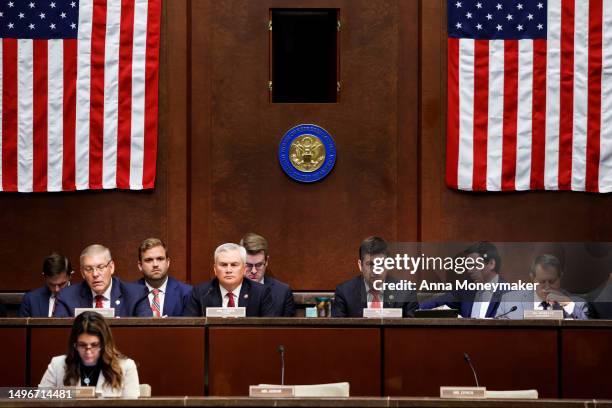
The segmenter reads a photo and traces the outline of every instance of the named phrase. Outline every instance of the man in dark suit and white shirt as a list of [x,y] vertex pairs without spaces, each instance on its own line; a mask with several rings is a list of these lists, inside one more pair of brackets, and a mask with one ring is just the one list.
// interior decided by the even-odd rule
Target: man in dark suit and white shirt
[[269,288],[263,285],[244,278],[246,263],[246,251],[244,247],[231,243],[225,243],[216,248],[214,255],[214,272],[216,276],[213,280],[196,285],[193,289],[191,297],[185,309],[184,316],[206,316],[206,307],[246,307],[246,317],[271,317],[275,316],[272,304],[272,300]]
[[295,316],[295,305],[292,291],[290,286],[266,274],[269,261],[268,242],[264,237],[254,233],[246,233],[240,241],[240,245],[244,246],[247,252],[246,265],[245,271],[246,277],[265,286],[270,288],[273,303],[273,307],[276,316],[285,317],[291,317]]
[[363,308],[402,308],[402,317],[412,317],[418,306],[415,292],[409,291],[398,291],[398,290],[383,292],[376,289],[375,281],[379,280],[385,282],[396,282],[393,279],[386,277],[386,273],[377,274],[373,273],[374,259],[379,258],[384,258],[388,256],[388,247],[386,241],[379,237],[373,236],[365,239],[361,244],[359,250],[359,258],[357,264],[361,274],[337,286],[332,305],[332,317],[363,317]]
[[67,257],[54,252],[45,258],[43,262],[42,272],[45,282],[44,286],[31,291],[24,295],[19,311],[19,317],[49,317],[53,316],[57,296],[62,288],[69,286],[73,271],[71,264]]
[[94,244],[85,248],[80,255],[80,261],[81,271],[84,281],[63,289],[58,296],[54,317],[73,317],[76,308],[115,308],[115,317],[128,317],[132,316],[143,317],[151,317],[152,313],[147,300],[147,290],[139,285],[123,282],[118,278],[114,277],[115,265],[109,249],[102,245]]
[[157,238],[148,238],[143,241],[139,247],[138,252],[139,257],[138,264],[138,268],[143,273],[143,277],[135,283],[146,286],[148,293],[148,300],[154,317],[171,316],[183,316],[184,309],[191,296],[192,287],[168,275],[168,271],[170,266],[170,259],[166,245],[163,241]]

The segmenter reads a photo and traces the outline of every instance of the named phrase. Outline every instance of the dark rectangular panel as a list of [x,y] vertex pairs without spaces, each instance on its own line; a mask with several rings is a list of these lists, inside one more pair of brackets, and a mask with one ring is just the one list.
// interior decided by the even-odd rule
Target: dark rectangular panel
[[604,328],[599,330],[583,329],[564,329],[562,333],[562,348],[563,352],[562,367],[563,398],[583,398],[612,399],[612,352],[612,330]]
[[30,360],[30,377],[32,386],[38,386],[52,358],[59,355],[66,354],[71,327],[57,327],[53,328],[37,327],[32,326],[31,331]]
[[204,376],[205,358],[204,354],[205,338],[205,327],[114,327],[113,332],[117,344],[121,351],[137,363],[140,383],[152,385],[152,396],[193,395],[204,395]]
[[338,9],[321,9],[304,8],[300,9],[271,9],[272,33],[272,101],[276,103],[332,103],[337,101],[337,34]]
[[2,339],[3,351],[0,355],[0,387],[17,387],[26,385],[26,328],[0,328],[0,338]]
[[286,363],[285,384],[310,384],[349,381],[351,396],[380,396],[380,338],[378,329],[344,328],[230,328],[214,327],[209,330],[210,360],[210,396],[248,395],[248,386],[263,383],[280,384],[280,357],[278,351],[279,344],[284,346]]
[[555,329],[516,329],[512,328],[494,329],[473,327],[468,329],[454,328],[400,328],[384,329],[385,393],[391,396],[439,396],[439,386],[474,386],[475,382],[471,369],[464,359],[464,353],[468,353],[477,372],[480,384],[492,390],[537,389],[541,398],[557,398],[557,335]]

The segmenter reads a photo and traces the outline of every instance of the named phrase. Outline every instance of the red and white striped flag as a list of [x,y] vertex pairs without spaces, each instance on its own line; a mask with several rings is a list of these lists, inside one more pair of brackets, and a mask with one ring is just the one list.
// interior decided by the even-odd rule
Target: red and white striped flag
[[95,189],[145,189],[154,187],[156,168],[158,108],[158,82],[161,0],[0,0],[0,134],[0,191],[38,192]]
[[446,182],[449,187],[471,191],[571,190],[575,191],[612,192],[612,0],[448,0],[448,109]]

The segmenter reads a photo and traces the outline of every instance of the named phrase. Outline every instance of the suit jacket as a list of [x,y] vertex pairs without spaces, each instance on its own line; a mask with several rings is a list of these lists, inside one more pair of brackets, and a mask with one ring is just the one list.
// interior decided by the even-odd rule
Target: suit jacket
[[[184,309],[190,298],[192,290],[192,286],[184,283],[172,277],[168,276],[166,291],[164,295],[164,303],[162,313],[162,315],[171,316],[183,316]],[[143,277],[137,281],[135,283],[144,287],[148,291]]]
[[[270,292],[270,288],[263,285],[244,278],[238,299],[238,307],[246,307],[246,317],[271,317],[275,316]],[[202,283],[194,287],[190,299],[185,308],[184,316],[206,316],[206,307],[222,307],[221,293],[218,279],[214,278],[213,280]]]
[[[445,305],[453,309],[458,309],[461,316],[465,318],[471,318],[474,301],[477,291],[456,291],[444,294],[431,300],[420,303],[420,309],[431,309]],[[496,290],[492,295],[485,316],[487,318],[491,318],[495,316],[499,307],[501,298],[507,291]],[[497,283],[507,282],[500,276]]]
[[[122,317],[151,317],[152,313],[147,298],[147,290],[141,286],[131,283],[122,282],[119,278],[112,277],[111,302],[111,307],[115,308],[115,316]],[[91,308],[93,303],[93,298],[91,290],[87,283],[84,281],[78,284],[70,286],[61,290],[57,299],[56,308],[54,317],[74,317],[74,308]]]
[[596,295],[594,300],[588,303],[589,313],[588,313],[590,318],[599,319],[612,319],[612,284],[608,283],[607,285],[603,287],[601,291]]
[[[499,308],[498,308],[496,316],[505,315],[500,318],[518,320],[523,319],[525,309],[526,310],[534,310],[535,296],[535,292],[531,291],[515,291],[511,292],[507,292],[501,299]],[[587,314],[587,308],[585,302],[578,298],[568,295],[576,305],[571,315],[566,313],[564,309],[564,318],[583,319],[588,319]],[[513,306],[517,306],[517,309],[509,313]]]
[[[106,381],[104,376],[101,372],[96,386],[96,392],[101,392],[103,397],[115,397],[138,398],[140,395],[138,374],[135,362],[131,358],[119,359],[121,369],[123,374],[123,383],[121,389],[113,389]],[[66,355],[62,355],[53,357],[38,387],[65,388],[63,381],[65,373],[65,363]],[[80,383],[76,385],[80,386]]]
[[[363,276],[359,275],[337,286],[335,292],[331,311],[332,317],[363,317],[363,309],[367,308],[367,295]],[[383,308],[401,308],[403,317],[414,317],[414,311],[418,308],[415,292],[410,291],[394,291],[383,293]],[[391,278],[387,278],[386,282],[397,282]]]
[[270,277],[266,276],[264,279],[264,285],[270,289],[275,316],[284,317],[295,317],[295,305],[292,291],[289,285]]
[[49,300],[52,294],[46,285],[26,293],[23,298],[19,311],[19,317],[49,317]]

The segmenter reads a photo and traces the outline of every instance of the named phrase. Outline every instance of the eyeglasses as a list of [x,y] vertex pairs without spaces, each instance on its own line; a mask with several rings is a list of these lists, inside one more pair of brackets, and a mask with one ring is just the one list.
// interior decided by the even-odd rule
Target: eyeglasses
[[254,268],[258,270],[261,270],[266,264],[266,262],[260,262],[255,264],[247,263],[246,264],[246,270],[250,270]]
[[82,267],[82,270],[86,273],[92,273],[95,271],[94,270],[101,273],[105,271],[108,267],[112,261],[112,259],[111,259],[104,265],[90,266],[86,266]]
[[90,344],[82,343],[75,343],[75,347],[81,352],[85,352],[89,350],[94,351],[98,351],[102,348],[101,347],[100,343],[94,343]]

